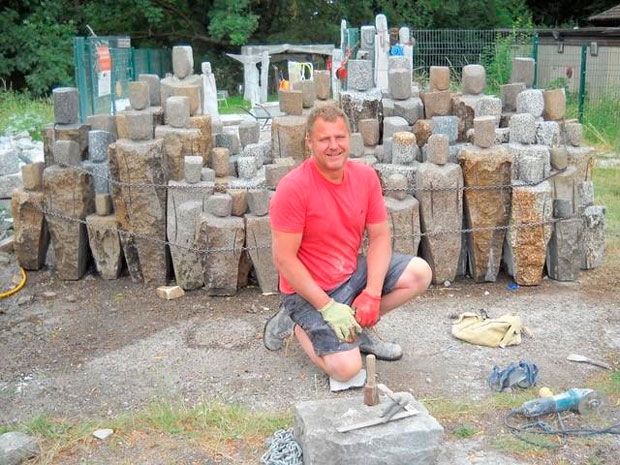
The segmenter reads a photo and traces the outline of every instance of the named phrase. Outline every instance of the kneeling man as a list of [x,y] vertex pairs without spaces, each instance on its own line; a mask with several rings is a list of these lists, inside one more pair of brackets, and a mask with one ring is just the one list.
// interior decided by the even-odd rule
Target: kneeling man
[[[264,342],[269,350],[282,348],[283,340],[293,330],[302,347],[315,365],[336,380],[347,381],[356,375],[362,367],[361,353],[372,353],[381,360],[397,360],[403,356],[399,345],[378,340],[370,330],[384,314],[400,306],[426,290],[431,281],[432,274],[429,266],[422,258],[392,253],[390,229],[379,179],[371,167],[348,160],[351,132],[347,116],[337,106],[325,105],[314,109],[307,119],[307,141],[311,156],[281,180],[271,201],[270,208],[274,262],[280,274],[280,289],[283,294],[283,306],[265,325]],[[367,257],[358,255],[365,230],[368,237]]]

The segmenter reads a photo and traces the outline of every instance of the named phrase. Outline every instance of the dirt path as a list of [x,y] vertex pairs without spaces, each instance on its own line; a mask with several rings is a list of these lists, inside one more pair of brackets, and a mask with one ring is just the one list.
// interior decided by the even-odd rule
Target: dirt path
[[[42,414],[66,417],[104,417],[139,408],[156,399],[181,399],[189,404],[211,399],[238,403],[254,410],[288,410],[298,401],[336,396],[328,391],[327,379],[308,362],[295,341],[284,352],[266,352],[261,341],[263,323],[276,310],[279,298],[262,296],[256,289],[245,289],[233,298],[211,298],[201,291],[192,292],[175,301],[162,301],[151,291],[125,278],[113,282],[89,277],[77,282],[61,282],[46,271],[30,273],[27,287],[17,295],[0,302],[0,354],[0,423],[22,422]],[[556,392],[575,386],[584,386],[599,369],[566,361],[566,355],[574,351],[618,366],[620,349],[620,276],[612,265],[583,274],[578,283],[560,283],[545,279],[541,287],[510,290],[505,277],[495,284],[474,284],[470,279],[454,283],[451,287],[434,289],[380,321],[379,332],[384,338],[400,342],[406,354],[400,362],[378,364],[379,378],[394,390],[411,390],[418,399],[446,399],[452,402],[485,402],[495,395],[484,383],[493,365],[505,366],[512,361],[531,360],[540,368],[539,385],[549,386]],[[521,345],[505,349],[484,348],[459,342],[450,335],[450,317],[462,312],[485,309],[491,317],[514,311],[533,332],[534,338],[525,337]],[[504,412],[486,413],[481,428],[500,428]],[[446,412],[447,430],[460,422]],[[620,452],[617,441],[610,451]],[[505,463],[495,459],[480,463]],[[46,298],[45,291],[57,294]]]

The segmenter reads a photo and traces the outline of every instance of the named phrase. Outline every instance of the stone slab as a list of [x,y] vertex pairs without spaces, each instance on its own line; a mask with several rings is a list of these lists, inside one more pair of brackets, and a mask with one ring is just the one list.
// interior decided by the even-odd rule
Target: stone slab
[[49,235],[47,223],[42,209],[45,208],[45,194],[41,192],[30,192],[19,189],[15,189],[11,198],[11,208],[13,220],[14,240],[14,249],[18,263],[26,270],[39,270],[44,265],[49,243]]
[[246,236],[245,243],[248,248],[248,252],[253,265],[261,292],[265,295],[278,293],[279,276],[277,271],[273,262],[271,246],[271,229],[268,216],[256,216],[252,214],[245,214]]
[[111,215],[107,216],[90,215],[86,218],[89,243],[98,273],[104,279],[109,280],[118,279],[122,268],[122,248],[118,231],[118,224],[115,216]]

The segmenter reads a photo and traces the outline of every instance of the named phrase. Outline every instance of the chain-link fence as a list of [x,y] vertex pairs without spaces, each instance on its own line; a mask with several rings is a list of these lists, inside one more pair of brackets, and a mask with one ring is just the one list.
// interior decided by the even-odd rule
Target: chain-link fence
[[141,74],[156,74],[163,78],[171,69],[171,59],[169,50],[148,48],[144,49],[135,49],[130,47],[130,37],[101,36],[103,37],[74,37],[74,54],[75,79],[80,95],[80,120],[85,123],[86,116],[99,113],[109,113],[114,114],[128,106],[128,83],[136,79]]

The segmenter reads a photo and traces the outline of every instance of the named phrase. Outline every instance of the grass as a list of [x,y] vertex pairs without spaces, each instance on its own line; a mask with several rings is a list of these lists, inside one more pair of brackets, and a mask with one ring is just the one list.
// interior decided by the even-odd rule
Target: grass
[[[249,102],[244,100],[242,95],[234,95],[227,98],[226,104],[222,101],[218,101],[218,110],[220,114],[233,114],[244,113],[239,107],[249,110],[251,106]],[[278,94],[269,94],[268,97],[268,102],[278,101]]]
[[162,439],[177,440],[199,444],[199,447],[211,456],[234,454],[238,450],[243,450],[254,456],[260,455],[264,448],[264,439],[279,429],[290,427],[293,422],[291,412],[253,412],[239,406],[215,402],[201,403],[195,406],[189,406],[180,401],[165,402],[161,401],[149,404],[141,410],[109,419],[89,420],[77,420],[41,416],[19,425],[0,425],[0,433],[17,430],[33,435],[41,442],[42,463],[51,463],[64,454],[69,454],[81,448],[87,448],[93,445],[92,432],[99,428],[113,428],[115,437],[129,443],[141,441],[153,446],[161,446]]
[[467,425],[462,425],[451,432],[456,436],[462,439],[466,439],[476,434],[477,432],[476,430]]
[[37,140],[41,140],[41,129],[44,125],[53,122],[53,108],[51,99],[47,98],[33,98],[27,94],[8,91],[2,91],[0,94],[0,135],[9,132],[15,132],[28,131],[33,138]]

